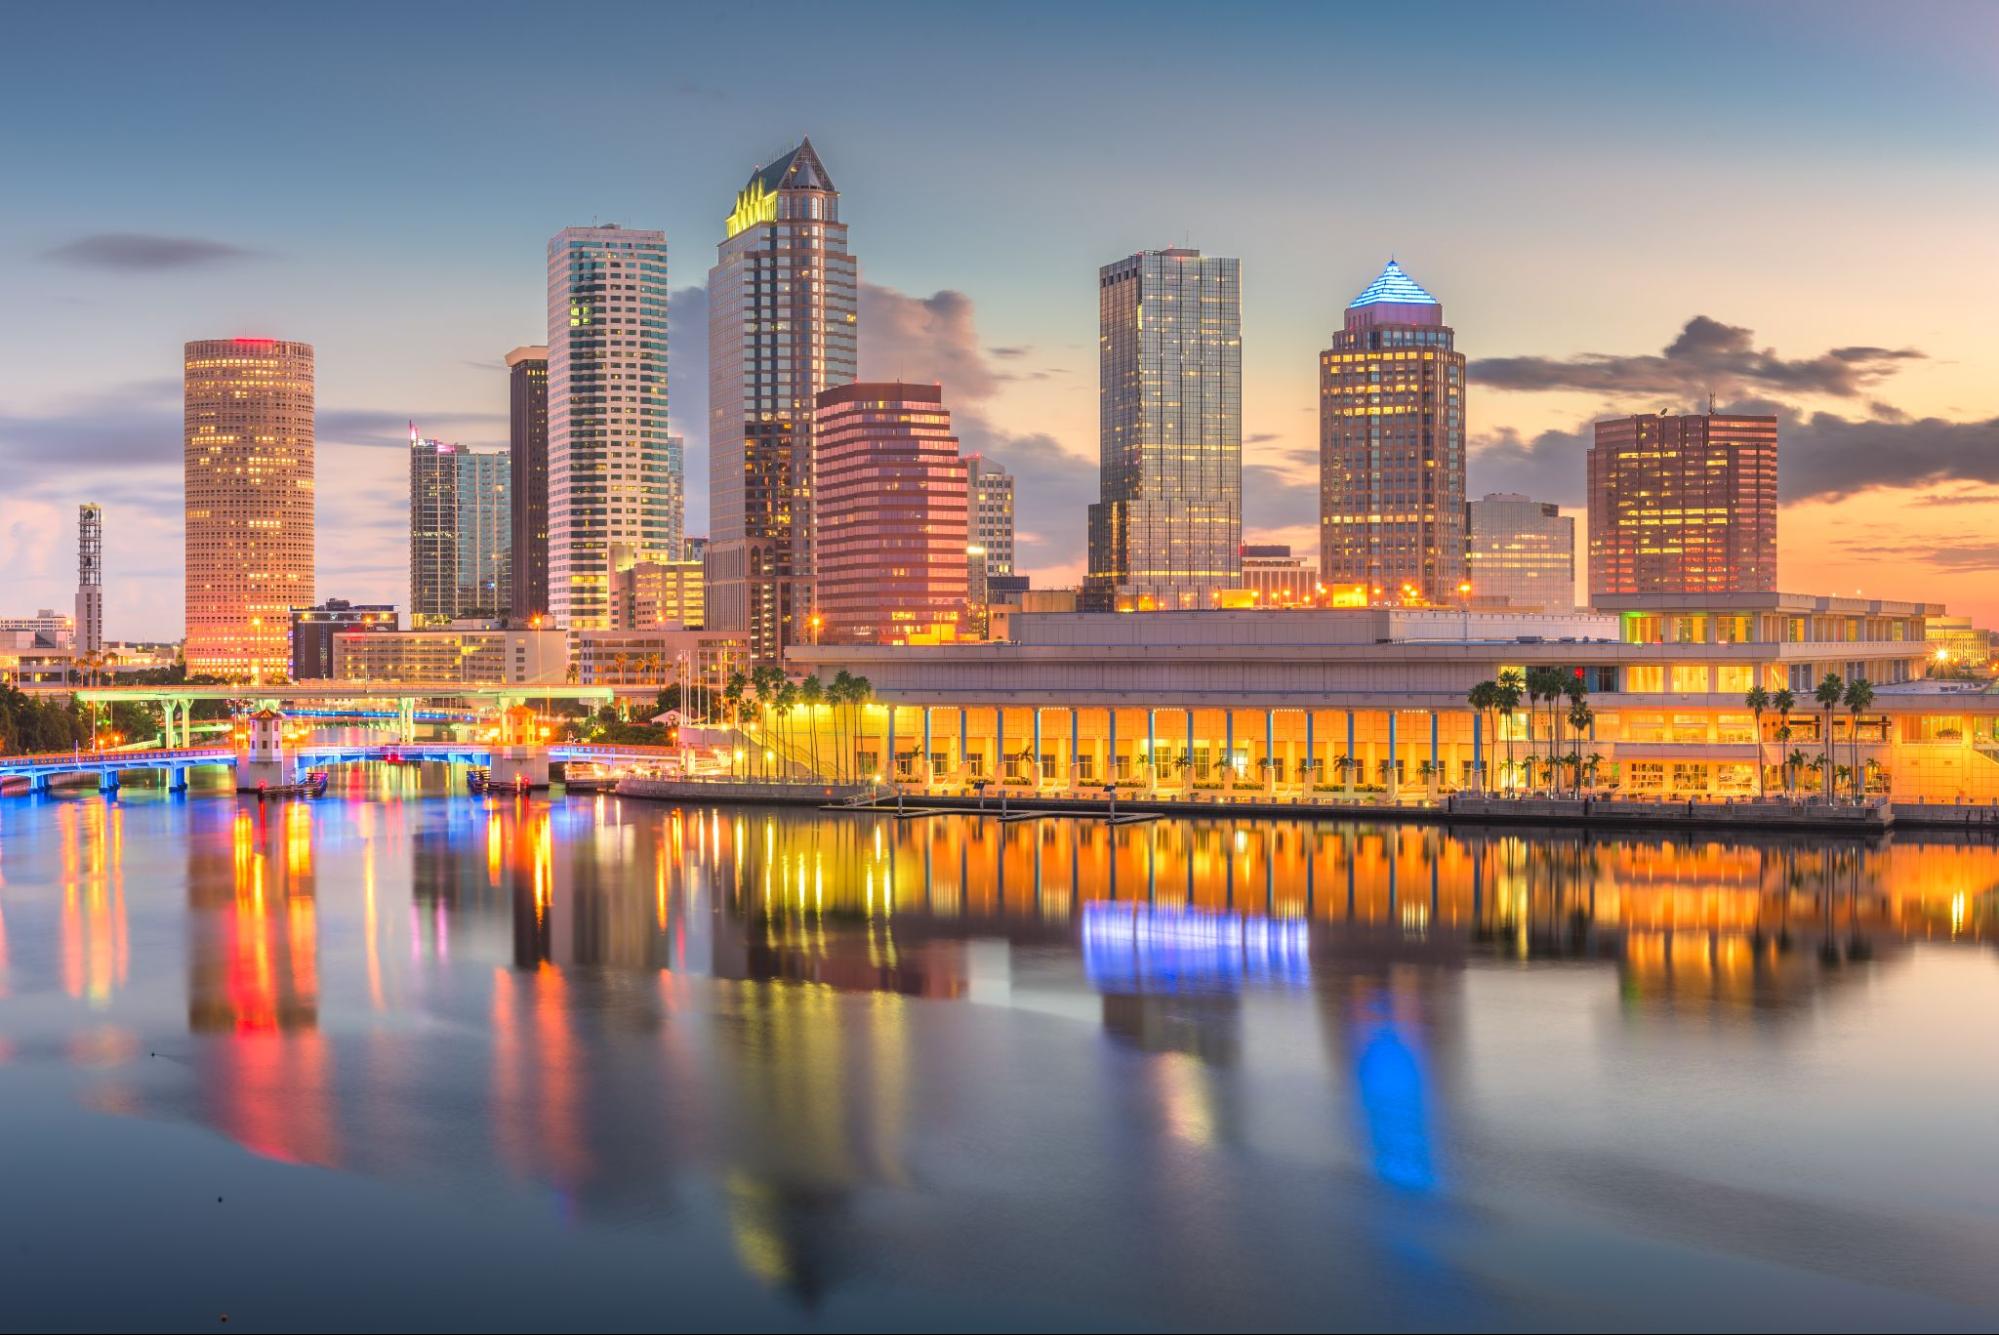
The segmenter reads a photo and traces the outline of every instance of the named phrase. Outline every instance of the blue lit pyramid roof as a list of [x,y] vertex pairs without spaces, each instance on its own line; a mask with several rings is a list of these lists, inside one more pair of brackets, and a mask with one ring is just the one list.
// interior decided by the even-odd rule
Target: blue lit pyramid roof
[[1395,260],[1391,259],[1380,273],[1350,305],[1349,309],[1381,304],[1416,305],[1440,305],[1436,299],[1406,274]]

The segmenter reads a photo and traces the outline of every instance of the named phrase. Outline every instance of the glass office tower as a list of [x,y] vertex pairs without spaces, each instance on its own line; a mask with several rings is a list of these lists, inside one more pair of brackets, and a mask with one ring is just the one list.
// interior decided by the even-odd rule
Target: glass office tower
[[1464,596],[1466,475],[1464,402],[1465,358],[1454,348],[1454,331],[1444,324],[1441,304],[1392,261],[1346,310],[1345,325],[1321,357],[1321,581],[1329,586],[1364,585],[1371,601],[1417,605],[1455,604]]
[[731,214],[709,278],[711,500],[706,614],[709,628],[744,632],[754,660],[770,663],[808,631],[814,600],[812,464],[815,408],[819,392],[855,381],[858,274],[838,212],[839,194],[808,139],[775,162],[752,173]]
[[1241,356],[1239,261],[1182,248],[1136,254],[1100,269],[1100,500],[1089,509],[1089,566],[1080,603],[1087,610],[1209,607],[1239,579],[1241,531]]

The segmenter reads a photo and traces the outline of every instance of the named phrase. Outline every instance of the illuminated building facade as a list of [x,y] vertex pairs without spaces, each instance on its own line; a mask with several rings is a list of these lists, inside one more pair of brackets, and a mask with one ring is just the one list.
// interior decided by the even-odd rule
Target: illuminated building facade
[[1778,424],[1774,416],[1664,413],[1598,421],[1588,455],[1590,599],[1639,594],[1711,594],[1773,591],[1777,588]]
[[505,452],[472,450],[421,436],[412,425],[410,451],[410,598],[412,626],[435,626],[473,615],[494,616],[505,614],[512,589],[510,562],[512,529],[511,456]]
[[189,674],[255,681],[282,676],[288,669],[290,608],[315,601],[314,354],[310,344],[268,339],[238,338],[188,342],[184,349],[185,659]]
[[99,505],[86,503],[79,508],[78,588],[75,600],[74,650],[78,655],[98,653],[104,647],[103,628],[102,584],[103,566],[102,509]]
[[[1826,674],[1868,679],[1877,694],[1864,711],[1835,710],[1829,722],[1834,764],[1861,770],[1867,791],[1906,800],[1999,799],[1999,698],[1928,676],[1934,653],[1924,626],[1943,609],[1930,604],[1775,593],[1609,599],[1598,611],[1561,614],[1414,607],[1109,614],[1012,614],[1006,640],[937,645],[800,647],[792,666],[828,678],[842,669],[869,678],[875,698],[858,745],[918,791],[967,792],[980,780],[1095,795],[1112,779],[1130,792],[1203,802],[1272,797],[1287,801],[1433,797],[1456,789],[1547,787],[1558,755],[1566,778],[1577,755],[1590,767],[1590,786],[1628,797],[1732,798],[1818,788],[1828,720],[1811,695]],[[1532,668],[1553,668],[1583,683],[1593,715],[1581,739],[1543,707],[1505,716],[1467,703],[1473,685]],[[1754,687],[1793,692],[1793,712],[1752,711],[1745,696]]]
[[1561,515],[1559,506],[1513,493],[1492,493],[1466,505],[1467,570],[1471,604],[1521,611],[1565,612],[1573,609],[1575,585],[1575,519]]
[[817,532],[819,642],[835,643],[897,643],[919,638],[955,638],[967,608],[969,509],[967,472],[939,387],[893,383],[857,383],[826,390],[818,396],[814,474]]
[[491,622],[468,621],[442,627],[405,630],[342,630],[333,634],[334,678],[341,681],[386,682],[417,684],[563,684],[567,678],[569,657],[567,633],[559,629],[506,628]]
[[1014,478],[993,462],[975,454],[966,457],[969,493],[968,582],[968,604],[976,628],[983,630],[992,598],[990,581],[1014,575]]
[[693,714],[720,718],[723,708],[720,697],[731,673],[749,671],[746,640],[738,633],[665,626],[581,632],[575,638],[575,661],[579,685],[633,687],[655,692],[675,683],[682,686]]
[[296,681],[324,680],[334,677],[334,636],[339,633],[390,631],[399,630],[397,609],[392,605],[356,605],[344,599],[330,599],[313,607],[291,609],[291,680]]
[[1320,580],[1329,585],[1365,585],[1379,602],[1455,604],[1465,577],[1465,357],[1457,351],[1440,303],[1391,261],[1346,310],[1344,327],[1320,357]]
[[514,349],[505,356],[509,375],[509,444],[511,491],[510,576],[512,587],[508,605],[513,616],[523,620],[548,613],[548,348],[531,344]]
[[856,375],[857,270],[839,214],[839,193],[808,139],[775,162],[752,173],[736,201],[709,277],[710,436],[711,453],[707,615],[710,626],[746,633],[758,662],[776,661],[785,646],[809,638],[813,601],[813,435],[817,396],[824,390],[852,383]]
[[1225,606],[1279,608],[1312,606],[1318,587],[1318,572],[1311,558],[1294,555],[1289,545],[1277,544],[1243,545],[1241,552],[1241,578],[1236,588],[1225,593],[1222,601]]
[[681,488],[668,431],[668,261],[664,232],[608,226],[565,228],[548,243],[548,612],[559,625],[576,629],[609,626],[612,573],[639,560],[673,559],[682,541]]
[[704,593],[703,564],[698,559],[666,562],[639,562],[614,575],[613,629],[628,630],[665,626],[698,629],[704,625]]
[[1182,248],[1136,254],[1100,269],[1100,500],[1089,508],[1089,564],[1081,601],[1092,610],[1197,608],[1215,605],[1218,594],[1238,581],[1241,532],[1241,354],[1239,261]]

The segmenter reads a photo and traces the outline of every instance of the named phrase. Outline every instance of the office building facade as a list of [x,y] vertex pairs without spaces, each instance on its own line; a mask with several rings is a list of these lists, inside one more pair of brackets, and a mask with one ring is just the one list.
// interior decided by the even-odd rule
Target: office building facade
[[1575,519],[1561,514],[1559,506],[1514,493],[1491,493],[1466,505],[1468,601],[1473,605],[1523,611],[1568,612],[1575,604]]
[[314,602],[315,561],[314,354],[307,343],[257,338],[189,341],[184,350],[185,660],[189,674],[253,681],[277,678],[288,671],[290,608]]
[[1089,509],[1089,563],[1082,603],[1092,610],[1194,608],[1214,606],[1220,592],[1238,582],[1241,533],[1241,358],[1239,261],[1184,248],[1139,253],[1100,269],[1100,499]]
[[509,448],[511,487],[510,547],[511,611],[516,618],[527,621],[548,611],[548,347],[529,344],[510,351],[505,358],[509,376]]
[[753,173],[737,199],[709,276],[710,441],[709,626],[744,633],[758,662],[776,661],[784,646],[808,635],[813,606],[813,424],[818,394],[856,379],[857,270],[839,214],[839,193],[808,139],[778,161]]
[[969,528],[967,471],[939,387],[896,383],[856,383],[824,391],[818,396],[814,485],[818,514],[817,643],[898,643],[956,637],[966,618],[968,592],[967,553]]
[[1465,577],[1465,357],[1457,351],[1440,303],[1391,261],[1346,310],[1344,326],[1320,358],[1320,580],[1328,585],[1364,585],[1375,601],[1409,605],[1457,603]]
[[667,626],[698,630],[704,626],[704,585],[702,564],[698,559],[668,562],[640,562],[614,574],[613,629],[628,630]]
[[397,609],[392,605],[357,605],[342,599],[329,599],[317,606],[291,609],[291,680],[298,681],[331,679],[335,674],[334,636],[341,633],[391,631],[399,630]]
[[1662,413],[1599,421],[1588,456],[1589,591],[1592,600],[1607,596],[1771,592],[1777,588],[1778,424],[1773,416]]
[[548,612],[557,624],[574,629],[609,626],[612,574],[639,560],[672,559],[683,522],[673,505],[680,492],[668,432],[668,270],[666,238],[662,232],[607,226],[563,229],[548,244]]

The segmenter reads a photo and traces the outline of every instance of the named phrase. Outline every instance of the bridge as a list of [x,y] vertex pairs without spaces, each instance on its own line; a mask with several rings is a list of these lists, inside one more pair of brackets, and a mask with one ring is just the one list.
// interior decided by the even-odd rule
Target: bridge
[[327,717],[326,710],[340,706],[366,706],[347,716],[394,720],[396,736],[405,743],[415,743],[417,723],[450,716],[435,706],[455,703],[467,706],[474,716],[503,716],[509,708],[533,701],[578,701],[609,705],[616,697],[611,686],[514,683],[422,683],[354,681],[314,681],[275,686],[235,684],[42,688],[41,693],[65,693],[86,704],[153,704],[161,708],[163,723],[162,740],[168,747],[193,748],[192,709],[196,703],[220,701],[244,705],[250,713],[264,708],[281,711],[297,710],[304,717]]
[[[463,742],[391,743],[373,744],[311,744],[285,749],[278,772],[264,771],[264,782],[296,783],[309,770],[337,764],[379,762],[493,766],[496,756],[518,762],[517,773],[539,773],[541,781],[528,786],[546,786],[548,761],[587,762],[615,767],[637,764],[676,765],[682,754],[677,748],[659,746],[563,743],[540,747],[497,747],[490,743]],[[169,791],[186,791],[188,772],[198,767],[223,766],[237,770],[239,791],[256,791],[256,783],[243,781],[251,751],[228,746],[106,751],[76,751],[0,757],[0,792],[8,779],[30,792],[47,792],[56,777],[79,774],[96,776],[102,792],[118,791],[123,775],[138,772],[165,772]]]

